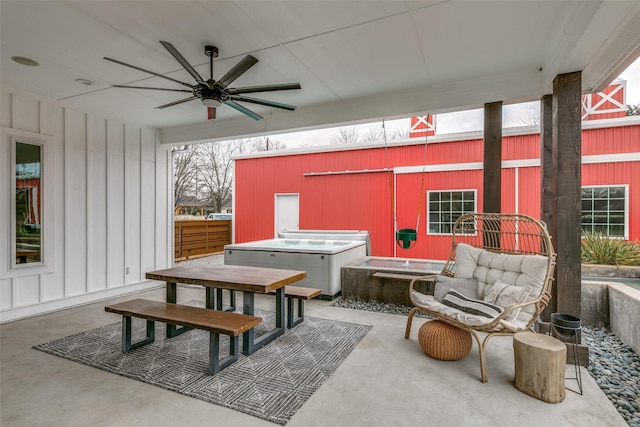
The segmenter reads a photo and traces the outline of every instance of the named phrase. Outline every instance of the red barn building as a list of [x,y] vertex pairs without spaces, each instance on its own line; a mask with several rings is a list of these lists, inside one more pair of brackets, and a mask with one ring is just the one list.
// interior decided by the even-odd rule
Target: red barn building
[[[315,230],[366,230],[370,232],[372,255],[446,260],[450,247],[450,227],[462,212],[483,211],[483,141],[481,132],[435,136],[430,128],[435,122],[430,117],[412,119],[412,133],[419,137],[399,142],[332,146],[254,153],[236,158],[234,182],[234,242],[242,242],[273,238],[281,229],[292,228]],[[582,229],[604,232],[630,240],[640,239],[640,116],[624,117],[623,83],[620,90],[611,85],[604,93],[588,95],[583,98],[582,163]],[[521,213],[540,218],[540,135],[537,126],[503,129],[501,212]],[[409,249],[402,249],[396,244],[395,229],[417,229],[417,242]]]

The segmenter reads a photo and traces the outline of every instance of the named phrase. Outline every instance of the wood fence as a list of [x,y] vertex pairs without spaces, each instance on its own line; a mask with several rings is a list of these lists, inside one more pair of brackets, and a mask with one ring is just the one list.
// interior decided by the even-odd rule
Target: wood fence
[[185,221],[174,221],[174,257],[175,261],[179,261],[220,252],[224,251],[224,245],[231,243],[232,220],[185,220]]

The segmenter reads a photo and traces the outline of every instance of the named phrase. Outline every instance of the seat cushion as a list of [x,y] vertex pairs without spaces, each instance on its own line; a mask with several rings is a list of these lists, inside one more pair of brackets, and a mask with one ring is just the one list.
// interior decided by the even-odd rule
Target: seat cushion
[[438,275],[435,279],[434,295],[435,299],[442,302],[443,299],[447,292],[453,289],[459,292],[466,297],[475,299],[478,298],[478,287],[477,280],[470,278],[454,278],[442,275]]
[[[427,295],[414,290],[411,293],[411,300],[415,306],[421,308],[424,313],[431,314],[437,313],[462,323],[471,327],[481,327],[490,323],[493,319],[464,312],[458,309],[448,306],[437,300],[431,295]],[[511,320],[501,320],[492,330],[499,331],[508,328],[514,331],[525,331],[527,323],[516,318]]]

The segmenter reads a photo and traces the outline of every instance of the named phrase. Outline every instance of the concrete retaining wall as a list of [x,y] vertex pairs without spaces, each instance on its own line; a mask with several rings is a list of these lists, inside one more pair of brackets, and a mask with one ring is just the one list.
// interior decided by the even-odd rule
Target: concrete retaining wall
[[621,284],[613,283],[608,283],[609,314],[610,330],[623,342],[633,348],[636,353],[640,354],[640,291]]
[[583,326],[598,327],[603,327],[610,328],[609,321],[610,313],[608,283],[606,282],[583,281],[581,291],[581,316]]

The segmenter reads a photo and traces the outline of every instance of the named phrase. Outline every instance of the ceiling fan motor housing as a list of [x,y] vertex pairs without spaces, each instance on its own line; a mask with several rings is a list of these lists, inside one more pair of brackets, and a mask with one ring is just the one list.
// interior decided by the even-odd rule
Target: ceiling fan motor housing
[[217,58],[219,54],[218,48],[214,46],[210,45],[206,45],[204,48],[205,55],[211,58]]

